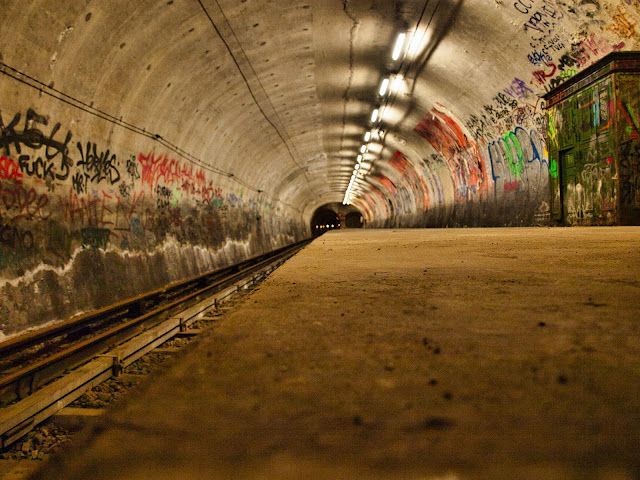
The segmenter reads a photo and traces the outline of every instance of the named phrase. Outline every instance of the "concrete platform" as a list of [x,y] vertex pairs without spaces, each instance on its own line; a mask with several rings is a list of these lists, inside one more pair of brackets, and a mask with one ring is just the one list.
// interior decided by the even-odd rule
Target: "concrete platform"
[[295,479],[638,479],[640,472],[640,228],[541,228],[529,229],[341,231],[322,236],[278,270],[247,301],[199,339],[192,348],[169,372],[149,383],[138,398],[130,398],[79,439],[69,455],[55,460],[33,478],[43,479]]

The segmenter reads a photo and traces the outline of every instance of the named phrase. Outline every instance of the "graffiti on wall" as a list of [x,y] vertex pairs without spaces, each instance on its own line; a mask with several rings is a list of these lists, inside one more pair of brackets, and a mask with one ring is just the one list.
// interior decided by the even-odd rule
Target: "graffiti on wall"
[[16,157],[20,172],[24,175],[47,181],[64,180],[68,178],[73,163],[69,157],[69,143],[72,137],[71,131],[67,131],[66,135],[61,134],[61,124],[57,123],[50,128],[47,117],[40,115],[32,109],[28,109],[24,116],[17,112],[7,124],[4,120],[0,111],[0,150],[14,162]]
[[23,175],[17,163],[12,159],[3,155],[0,158],[0,180],[7,180],[14,181],[14,183],[21,183],[22,181]]
[[409,189],[413,200],[412,202],[415,206],[412,210],[419,212],[426,211],[429,207],[429,197],[428,188],[425,180],[418,172],[412,163],[406,158],[402,152],[397,151],[389,161],[389,165],[404,179],[403,185]]
[[630,17],[624,7],[618,5],[616,12],[613,16],[612,21],[607,29],[613,32],[622,38],[630,39],[639,34],[636,31],[636,24]]
[[78,193],[82,193],[86,192],[90,182],[95,184],[103,182],[112,186],[120,180],[120,175],[116,155],[108,149],[104,150],[99,149],[96,143],[88,142],[84,145],[78,142],[77,146],[80,156],[76,164],[76,171],[72,178],[73,189]]
[[139,153],[138,157],[138,161],[141,168],[141,182],[149,188],[149,193],[152,195],[157,186],[161,182],[167,185],[176,185],[177,189],[189,195],[198,197],[202,202],[207,203],[211,202],[213,194],[213,181],[207,182],[204,170],[193,165],[171,158],[167,155],[157,155],[153,152],[146,154]]
[[355,197],[354,202],[361,208],[366,222],[371,221],[375,218],[374,210],[376,205],[374,199],[370,193],[365,192],[361,197]]
[[436,105],[413,130],[428,141],[436,151],[443,155],[446,160],[455,184],[456,201],[467,201],[479,196],[488,191],[489,182],[487,169],[480,149],[470,133],[456,118],[453,114],[440,104]]
[[387,219],[387,220],[391,218],[393,212],[393,208],[390,200],[387,199],[383,193],[376,185],[370,184],[368,189],[371,194],[371,198],[370,205],[376,205],[372,208],[375,210],[382,213],[381,218]]
[[61,265],[70,259],[75,249],[100,249],[113,248],[148,251],[171,237],[179,242],[214,247],[230,236],[241,233],[229,230],[228,224],[252,224],[273,212],[274,205],[264,197],[248,195],[242,188],[227,191],[215,186],[202,167],[153,151],[122,154],[96,140],[74,139],[74,134],[60,123],[51,122],[49,117],[30,109],[10,116],[0,111],[0,270],[6,275],[14,275],[40,264]]
[[442,181],[438,173],[438,169],[443,166],[449,171],[447,161],[441,153],[436,153],[431,155],[431,158],[423,159],[422,165],[423,177],[427,179],[427,184],[429,189],[431,202],[432,205],[441,205],[445,202],[444,191]]
[[494,191],[496,198],[510,192],[515,193],[526,190],[533,196],[545,196],[548,192],[548,177],[549,171],[548,158],[545,143],[537,130],[533,129],[528,132],[521,127],[516,127],[516,129],[489,143],[487,149],[489,158],[491,163],[494,186]]
[[640,102],[633,94],[640,90],[639,80],[635,82],[627,80],[620,86],[632,95],[625,95],[626,99],[618,99],[617,106],[619,117],[622,121],[621,128],[622,132],[619,167],[620,191],[620,200],[623,205],[640,209]]
[[[543,107],[538,95],[549,91],[571,78],[584,68],[611,52],[623,49],[631,39],[640,40],[636,25],[639,17],[636,0],[626,0],[612,11],[602,8],[599,1],[575,2],[555,2],[551,0],[517,0],[513,4],[513,11],[522,22],[522,33],[529,43],[530,49],[525,55],[532,68],[529,77],[523,76],[515,78],[498,91],[484,106],[482,111],[471,114],[464,121],[476,140],[486,145],[520,126],[526,129],[537,128],[540,133],[546,129]],[[600,26],[596,31],[589,26],[593,24]],[[568,37],[566,31],[578,32]]]
[[404,200],[399,189],[397,187],[395,183],[385,175],[380,173],[373,175],[373,180],[381,186],[380,192],[383,189],[386,195],[383,194],[383,201],[387,203],[390,217],[404,213],[405,209]]

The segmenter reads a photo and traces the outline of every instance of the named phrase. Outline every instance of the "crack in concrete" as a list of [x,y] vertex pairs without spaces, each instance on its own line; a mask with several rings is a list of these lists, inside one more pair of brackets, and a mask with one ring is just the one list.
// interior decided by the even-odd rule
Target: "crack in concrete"
[[349,0],[343,0],[343,10],[347,16],[353,23],[350,30],[349,61],[349,76],[347,86],[343,97],[344,99],[344,103],[342,121],[343,130],[340,142],[340,151],[342,150],[346,131],[346,125],[347,107],[349,100],[349,96],[352,85],[354,74],[354,58],[355,38],[360,23],[357,19],[351,12],[349,6]]

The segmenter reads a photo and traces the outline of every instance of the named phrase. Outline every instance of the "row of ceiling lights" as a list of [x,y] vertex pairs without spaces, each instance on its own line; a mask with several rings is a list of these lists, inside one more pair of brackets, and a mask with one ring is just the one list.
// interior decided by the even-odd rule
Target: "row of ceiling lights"
[[[407,55],[414,56],[418,53],[425,42],[426,38],[426,31],[420,35],[416,31],[412,36],[411,42],[406,42],[408,34],[404,33],[399,34],[392,53],[392,60],[397,61],[402,56],[403,52]],[[350,204],[351,191],[355,183],[362,171],[361,166],[364,156],[369,151],[369,142],[373,139],[378,140],[382,138],[385,132],[376,129],[366,132],[364,139],[365,142],[360,149],[360,153],[357,157],[357,161],[344,197],[343,204],[346,205]],[[402,87],[403,83],[403,79],[401,75],[394,75],[386,78],[382,81],[379,91],[379,96],[385,98],[390,92],[397,93]],[[386,107],[382,110],[378,107],[373,110],[371,117],[371,122],[374,127],[386,116]],[[407,43],[409,44],[405,52],[405,47]]]

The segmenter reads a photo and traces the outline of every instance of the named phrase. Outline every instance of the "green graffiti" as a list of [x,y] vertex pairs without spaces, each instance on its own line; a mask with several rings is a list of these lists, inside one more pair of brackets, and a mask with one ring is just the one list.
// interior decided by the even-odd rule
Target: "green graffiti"
[[[515,178],[520,179],[523,169],[524,161],[522,148],[516,135],[512,132],[508,132],[504,137],[505,145],[505,151],[509,166],[510,169]],[[517,154],[515,159],[512,150],[514,146]]]
[[628,102],[626,105],[627,110],[631,117],[634,124],[633,126],[634,126],[636,130],[640,128],[640,124],[634,110]]
[[177,207],[178,203],[182,198],[183,194],[182,192],[178,190],[178,186],[174,181],[172,193],[171,204],[174,208]]
[[556,136],[555,120],[556,119],[552,111],[549,115],[549,126],[548,130],[549,136],[551,140],[554,140]]
[[556,161],[555,160],[551,160],[549,168],[550,176],[551,174],[552,178],[557,179],[558,177],[559,172],[558,171],[558,165]]

